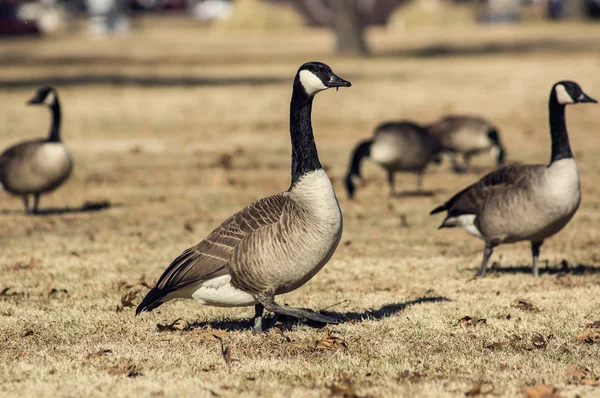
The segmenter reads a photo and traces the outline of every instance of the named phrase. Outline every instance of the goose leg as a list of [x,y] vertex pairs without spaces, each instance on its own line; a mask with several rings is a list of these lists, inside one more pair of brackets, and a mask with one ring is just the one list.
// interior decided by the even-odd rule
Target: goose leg
[[394,173],[393,171],[388,169],[388,181],[390,192],[390,197],[392,197],[396,196],[395,188]]
[[29,201],[28,195],[26,194],[24,195],[23,196],[23,201],[25,210],[25,214],[30,214]]
[[418,170],[417,181],[417,192],[422,192],[423,190],[423,180],[425,171],[424,169],[419,171]]
[[484,249],[484,254],[480,270],[477,274],[476,276],[479,277],[484,277],[486,273],[489,260],[493,252],[493,249],[494,245],[486,241],[486,245]]
[[263,305],[259,303],[255,305],[255,312],[254,321],[252,329],[254,334],[262,333],[263,331],[263,327],[262,323],[263,319],[262,317],[264,309]]
[[34,197],[33,213],[35,214],[38,213],[39,202],[40,194],[35,194]]
[[532,254],[533,262],[532,273],[534,277],[538,277],[539,276],[539,272],[538,268],[539,264],[539,258],[540,248],[543,243],[543,241],[539,242],[533,242],[532,240],[531,245]]
[[464,155],[464,170],[465,174],[469,170],[472,156],[472,154],[470,153]]
[[451,159],[453,167],[453,172],[461,174],[466,172],[466,171],[465,167],[459,163],[457,157],[458,155],[455,153],[451,153]]
[[256,297],[262,305],[268,310],[277,314],[291,316],[303,321],[310,320],[323,323],[335,324],[339,322],[338,319],[320,314],[312,311],[296,308],[292,308],[281,306],[275,303],[273,295],[261,294]]

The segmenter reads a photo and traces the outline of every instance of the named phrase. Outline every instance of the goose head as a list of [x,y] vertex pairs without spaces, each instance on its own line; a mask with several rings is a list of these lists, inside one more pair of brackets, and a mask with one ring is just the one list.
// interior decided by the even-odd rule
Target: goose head
[[42,87],[37,90],[35,94],[26,104],[33,105],[45,105],[51,107],[55,105],[57,101],[57,94],[55,89],[51,87]]
[[555,98],[558,103],[562,105],[591,102],[589,103],[597,103],[597,101],[589,96],[583,92],[581,88],[576,82],[570,81],[560,81],[553,86],[553,90],[552,94]]
[[328,65],[320,62],[307,62],[300,67],[295,78],[295,85],[299,84],[308,96],[312,96],[319,92],[331,88],[348,87],[352,86],[350,82],[336,75]]

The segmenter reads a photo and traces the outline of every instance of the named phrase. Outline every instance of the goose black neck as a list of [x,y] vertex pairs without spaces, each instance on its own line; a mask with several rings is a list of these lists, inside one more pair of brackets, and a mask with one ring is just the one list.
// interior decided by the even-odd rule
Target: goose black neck
[[57,97],[50,108],[52,115],[52,122],[48,140],[48,142],[61,142],[60,135],[61,113],[60,105]]
[[291,186],[293,187],[305,174],[322,168],[319,160],[311,123],[311,114],[313,97],[308,95],[300,83],[296,80],[293,90],[290,108],[290,127],[292,150],[292,179]]
[[562,159],[573,158],[566,126],[565,117],[565,105],[559,103],[556,97],[554,89],[550,98],[549,107],[550,129],[552,145],[551,163]]

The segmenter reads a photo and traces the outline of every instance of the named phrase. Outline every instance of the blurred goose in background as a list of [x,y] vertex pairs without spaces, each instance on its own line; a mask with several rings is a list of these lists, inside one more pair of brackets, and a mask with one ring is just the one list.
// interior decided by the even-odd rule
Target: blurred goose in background
[[[431,133],[437,137],[444,152],[448,152],[451,157],[454,171],[459,173],[468,171],[472,156],[488,151],[495,157],[497,167],[504,167],[506,152],[500,140],[499,132],[496,126],[481,117],[465,115],[448,115],[441,118],[427,127]],[[464,161],[462,165],[458,162],[457,156],[462,155]]]
[[[31,105],[46,105],[52,113],[52,122],[48,138],[25,141],[8,148],[0,156],[0,182],[5,190],[12,194],[22,196],[26,214],[38,212],[40,194],[52,191],[62,184],[70,176],[73,166],[72,157],[67,147],[61,140],[60,134],[61,112],[57,91],[50,87],[42,87],[36,93],[32,99],[27,102]],[[29,198],[32,194],[34,198],[33,209],[29,205]]]
[[439,228],[463,227],[471,234],[485,240],[483,260],[477,276],[483,277],[486,272],[488,261],[495,247],[501,244],[523,241],[530,241],[533,260],[533,275],[538,276],[538,268],[540,248],[545,239],[559,232],[572,218],[579,206],[581,198],[578,168],[571,150],[565,120],[565,106],[569,104],[592,102],[598,102],[584,93],[577,83],[570,81],[560,81],[553,86],[550,94],[549,105],[550,130],[552,145],[551,159],[549,165],[513,165],[501,168],[488,174],[474,184],[462,190],[445,203],[433,210],[431,214],[446,211],[447,215]]
[[423,175],[428,164],[432,161],[439,163],[439,154],[440,148],[438,140],[424,128],[415,123],[407,121],[387,122],[380,125],[375,129],[373,138],[362,141],[356,146],[351,156],[349,168],[345,178],[345,184],[349,198],[353,200],[356,190],[356,186],[360,180],[360,166],[363,159],[368,158],[387,170],[390,193],[390,197],[396,196],[394,178],[396,171],[408,171],[417,173],[417,192],[422,192],[423,184]]
[[262,315],[264,308],[274,313],[326,323],[336,323],[337,319],[307,310],[285,307],[275,303],[274,296],[293,291],[311,279],[328,261],[336,249],[342,234],[342,215],[330,181],[320,163],[314,139],[311,121],[312,102],[316,93],[334,87],[350,87],[351,83],[339,77],[324,63],[310,62],[301,66],[294,79],[290,111],[290,127],[292,148],[291,183],[289,190],[260,200],[243,209],[225,221],[198,244],[186,250],[172,262],[138,307],[136,313],[150,311],[168,301],[177,298],[193,298],[201,304],[223,307],[255,306],[254,332],[262,331]]

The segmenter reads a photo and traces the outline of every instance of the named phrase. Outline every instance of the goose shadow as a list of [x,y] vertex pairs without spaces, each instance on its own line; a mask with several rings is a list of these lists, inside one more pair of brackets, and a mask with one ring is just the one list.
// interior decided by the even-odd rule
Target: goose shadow
[[[549,266],[548,262],[544,267],[540,263],[539,274],[556,275],[587,275],[600,274],[600,266],[578,263],[577,265],[569,265],[567,261],[563,260],[558,266]],[[489,274],[497,273],[498,274],[532,274],[532,265],[504,266],[496,266],[491,267],[488,271]]]
[[[85,202],[82,206],[76,207],[52,208],[46,208],[40,209],[35,213],[27,214],[33,216],[39,216],[58,215],[67,214],[84,213],[97,212],[111,208],[121,206],[118,204],[112,204],[108,201],[102,201],[98,202]],[[24,214],[23,210],[5,209],[0,210],[0,214],[7,215]]]
[[[366,319],[371,319],[378,320],[386,318],[404,310],[410,306],[427,303],[437,303],[451,301],[447,297],[439,296],[427,296],[404,302],[386,304],[377,309],[368,309],[358,312],[351,311],[347,312],[339,312],[322,310],[320,313],[340,319],[338,324],[360,322]],[[188,324],[188,329],[198,329],[211,328],[216,330],[239,331],[249,331],[252,325],[252,319],[235,319],[237,320],[199,321]],[[291,330],[293,326],[301,323],[313,328],[323,328],[327,324],[313,321],[307,321],[303,322],[293,317],[279,315],[268,313],[263,318],[264,330],[270,330],[277,322],[281,322],[281,325],[276,325],[283,330]]]
[[436,195],[445,193],[445,190],[441,189],[435,189],[433,190],[410,190],[402,191],[395,193],[391,196],[392,199],[401,198],[424,197],[431,197]]

